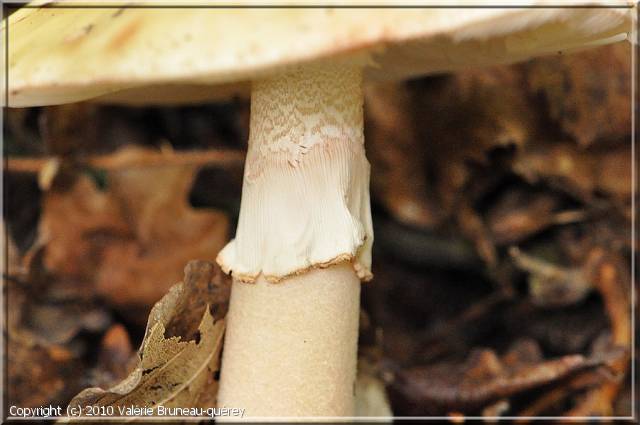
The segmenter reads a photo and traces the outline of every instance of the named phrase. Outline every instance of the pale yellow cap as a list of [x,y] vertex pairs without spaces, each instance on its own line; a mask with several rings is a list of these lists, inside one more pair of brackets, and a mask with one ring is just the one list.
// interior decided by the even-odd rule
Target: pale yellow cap
[[[127,5],[160,5],[164,8],[122,8],[123,3],[67,1],[39,8],[35,2],[8,17],[8,59],[9,105],[18,107],[66,103],[107,95],[113,100],[147,103],[202,101],[246,90],[248,81],[282,71],[289,65],[325,60],[352,61],[363,64],[365,79],[397,79],[476,66],[515,62],[539,55],[556,53],[626,39],[632,25],[632,6],[626,2],[605,3],[606,7],[476,8],[229,8],[211,8],[222,2],[181,2],[182,8],[170,7],[177,2],[128,2]],[[508,1],[509,5],[518,4],[544,6],[541,2]],[[394,4],[389,2],[366,2],[370,4]],[[585,2],[581,5],[595,6],[597,2]],[[459,2],[437,2],[454,6]],[[194,8],[184,6],[210,6]]]

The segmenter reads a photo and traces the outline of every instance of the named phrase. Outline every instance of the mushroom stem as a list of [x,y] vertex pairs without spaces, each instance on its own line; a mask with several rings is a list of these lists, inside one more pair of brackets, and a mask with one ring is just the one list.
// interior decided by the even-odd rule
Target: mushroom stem
[[344,263],[325,269],[315,269],[301,275],[289,278],[281,284],[271,284],[261,277],[252,285],[234,281],[227,323],[219,396],[219,406],[245,408],[245,417],[265,417],[354,416],[354,388],[356,375],[360,282],[350,265]]
[[223,269],[234,276],[222,367],[219,400],[221,406],[245,408],[248,416],[353,416],[359,309],[359,281],[370,278],[372,231],[369,198],[369,165],[364,153],[361,71],[356,67],[328,64],[297,66],[275,77],[255,82],[252,91],[250,138],[245,170],[241,208],[236,237],[221,251],[218,260]]

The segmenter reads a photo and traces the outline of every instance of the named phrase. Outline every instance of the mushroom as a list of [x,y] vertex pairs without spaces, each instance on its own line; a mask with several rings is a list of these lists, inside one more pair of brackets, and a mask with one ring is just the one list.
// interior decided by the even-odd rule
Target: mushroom
[[178,101],[201,100],[248,88],[251,81],[251,121],[240,214],[235,238],[217,255],[220,266],[234,277],[223,358],[219,398],[219,405],[244,408],[248,416],[352,416],[354,408],[360,281],[371,279],[372,224],[369,201],[369,168],[363,143],[363,79],[386,80],[524,60],[538,55],[559,53],[624,40],[631,28],[631,6],[623,4],[618,7],[480,8],[299,8],[147,9],[108,6],[95,8],[49,7],[21,9],[9,17],[8,105],[18,107],[72,102],[99,97],[104,101],[130,99],[142,104],[148,100]]

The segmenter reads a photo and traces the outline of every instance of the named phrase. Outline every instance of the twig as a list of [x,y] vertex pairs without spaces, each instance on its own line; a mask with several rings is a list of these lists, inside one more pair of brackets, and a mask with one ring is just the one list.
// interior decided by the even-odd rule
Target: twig
[[[74,161],[95,168],[106,170],[115,170],[127,168],[155,167],[173,165],[213,165],[221,167],[228,167],[241,166],[244,162],[245,152],[231,149],[217,149],[215,150],[189,151],[146,151],[142,154],[132,155],[125,150],[111,154],[85,157],[76,157]],[[49,162],[59,159],[56,156],[37,158],[7,158],[7,171],[23,173],[39,173]]]

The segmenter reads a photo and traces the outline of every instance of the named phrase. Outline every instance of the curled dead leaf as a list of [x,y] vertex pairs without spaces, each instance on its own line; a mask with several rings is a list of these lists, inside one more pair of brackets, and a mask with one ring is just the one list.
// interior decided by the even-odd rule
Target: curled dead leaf
[[[132,373],[118,384],[106,390],[99,388],[85,389],[69,403],[73,406],[115,406],[115,414],[119,413],[118,407],[138,406],[155,408],[160,405],[167,407],[214,407],[216,400],[221,349],[224,330],[224,319],[220,318],[225,310],[226,299],[219,294],[227,290],[228,282],[220,281],[222,275],[212,263],[201,261],[192,261],[186,267],[184,281],[172,287],[169,291],[152,309],[143,341],[138,352],[138,362]],[[196,307],[192,304],[195,293],[201,295]],[[188,314],[190,309],[200,313],[196,321],[195,314]]]
[[589,358],[579,355],[569,355],[549,360],[544,360],[537,344],[532,340],[522,340],[500,358],[493,350],[474,350],[463,364],[446,363],[425,367],[416,367],[396,372],[395,378],[390,387],[395,404],[401,404],[411,415],[442,414],[456,411],[471,412],[516,395],[563,379],[583,370],[592,369],[610,361],[600,356]]

